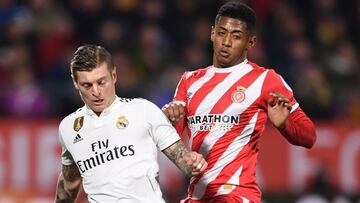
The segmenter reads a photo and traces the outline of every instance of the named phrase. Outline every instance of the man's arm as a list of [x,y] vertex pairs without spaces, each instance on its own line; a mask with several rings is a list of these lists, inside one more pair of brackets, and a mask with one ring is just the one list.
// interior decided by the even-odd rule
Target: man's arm
[[279,129],[282,135],[291,143],[295,145],[302,146],[307,148],[311,148],[315,143],[316,139],[316,134],[315,127],[313,123],[307,115],[299,108],[292,112],[286,122],[284,127],[281,129]]
[[73,203],[77,197],[78,194],[81,186],[82,180],[80,173],[78,169],[75,164],[73,164],[68,166],[64,165],[62,167],[62,172],[59,177],[57,187],[55,203]]
[[316,140],[316,136],[315,127],[312,121],[306,115],[299,107],[290,113],[292,107],[289,103],[289,99],[288,99],[283,95],[279,93],[271,93],[272,98],[268,103],[268,116],[271,123],[277,128],[278,128],[282,135],[292,144],[309,148],[313,146]]
[[193,152],[189,151],[185,146],[182,140],[179,140],[167,148],[163,150],[163,153],[188,177],[193,176],[195,176],[201,173],[206,169],[207,165],[207,163],[200,153]]

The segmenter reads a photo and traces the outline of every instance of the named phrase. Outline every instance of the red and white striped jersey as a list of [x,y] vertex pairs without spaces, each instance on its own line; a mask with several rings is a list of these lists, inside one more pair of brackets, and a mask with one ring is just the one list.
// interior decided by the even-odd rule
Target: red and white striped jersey
[[208,163],[208,167],[203,174],[192,178],[189,187],[189,197],[194,200],[201,200],[215,196],[231,193],[242,198],[244,202],[260,202],[261,194],[256,182],[256,167],[259,139],[264,129],[267,119],[267,104],[271,97],[270,92],[278,92],[290,99],[290,103],[293,107],[292,112],[299,107],[293,96],[292,90],[281,77],[273,70],[264,68],[246,60],[240,64],[227,68],[217,68],[212,66],[194,71],[184,73],[175,92],[174,101],[185,105],[187,120],[179,123],[176,127],[181,136],[185,126],[189,129],[189,143],[192,150],[202,153]]

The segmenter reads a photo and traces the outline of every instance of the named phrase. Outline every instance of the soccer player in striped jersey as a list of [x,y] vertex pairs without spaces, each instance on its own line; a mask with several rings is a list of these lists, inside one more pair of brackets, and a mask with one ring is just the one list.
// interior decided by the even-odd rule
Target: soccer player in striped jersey
[[282,77],[273,70],[261,67],[247,59],[247,53],[255,44],[256,40],[255,31],[256,17],[254,11],[243,3],[229,2],[220,7],[211,31],[211,40],[213,44],[213,65],[193,71],[185,72],[180,79],[173,101],[161,108],[175,126],[181,135],[186,128],[189,135],[189,144],[192,150],[202,153],[208,163],[207,169],[199,175],[191,178],[188,190],[188,198],[183,202],[190,203],[217,203],[222,202],[261,203],[261,193],[256,182],[256,165],[259,147],[259,140],[264,130],[267,119],[273,124],[290,143],[308,148],[314,145],[316,138],[315,128],[313,123],[300,107],[294,97],[292,90],[287,84]]

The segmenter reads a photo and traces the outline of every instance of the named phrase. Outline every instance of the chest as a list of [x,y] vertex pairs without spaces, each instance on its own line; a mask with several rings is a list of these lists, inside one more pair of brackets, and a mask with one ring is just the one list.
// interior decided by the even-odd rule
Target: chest
[[112,154],[120,157],[125,157],[133,155],[135,151],[141,149],[140,143],[144,143],[151,144],[151,140],[145,123],[140,118],[139,120],[140,115],[134,114],[129,114],[126,112],[120,112],[110,116],[99,118],[84,117],[81,126],[66,134],[66,146],[71,153],[75,161],[78,160],[86,160],[93,156],[95,158],[100,154]]
[[216,114],[221,114],[225,113],[231,115],[237,115],[248,112],[249,113],[256,111],[262,106],[260,104],[262,87],[261,84],[255,84],[239,79],[237,80],[225,81],[219,82],[208,82],[203,84],[199,89],[195,89],[191,87],[186,91],[188,96],[187,101],[187,105],[188,115],[193,116],[193,115]]

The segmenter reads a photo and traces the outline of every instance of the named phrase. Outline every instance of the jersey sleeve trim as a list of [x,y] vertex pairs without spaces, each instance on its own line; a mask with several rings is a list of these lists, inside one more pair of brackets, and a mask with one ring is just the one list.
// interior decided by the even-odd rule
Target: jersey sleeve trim
[[149,101],[145,100],[144,101],[145,106],[144,107],[145,121],[149,126],[150,134],[153,138],[154,141],[158,148],[158,149],[162,150],[170,146],[177,141],[181,139],[175,129],[170,122],[163,112],[154,104]]
[[172,103],[179,104],[185,106],[186,106],[186,103],[184,101],[176,100]]
[[295,111],[299,106],[298,102],[297,104],[296,102],[292,107],[291,111],[289,112],[291,113]]
[[59,140],[61,144],[62,148],[61,158],[61,162],[62,164],[67,166],[71,165],[75,163],[71,154],[68,150],[64,141],[63,136],[61,132],[61,130],[64,126],[66,121],[64,120],[63,120],[60,125],[59,128]]

